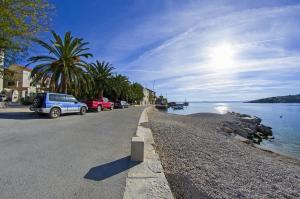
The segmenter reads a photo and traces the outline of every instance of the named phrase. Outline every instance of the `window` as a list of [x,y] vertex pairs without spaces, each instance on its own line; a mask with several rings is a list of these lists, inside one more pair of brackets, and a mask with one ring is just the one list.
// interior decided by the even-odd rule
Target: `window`
[[49,100],[52,101],[64,101],[62,102],[66,101],[66,95],[56,94],[49,94]]
[[67,99],[68,102],[77,102],[77,100],[74,96],[70,95],[68,95],[66,99]]
[[15,86],[15,82],[14,81],[10,81],[6,84],[9,86]]
[[103,100],[104,102],[108,102],[108,99],[104,97]]

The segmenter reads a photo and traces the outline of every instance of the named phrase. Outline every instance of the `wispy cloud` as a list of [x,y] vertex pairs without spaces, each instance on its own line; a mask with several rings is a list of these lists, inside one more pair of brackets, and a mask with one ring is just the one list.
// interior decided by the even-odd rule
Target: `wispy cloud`
[[[300,4],[288,5],[251,4],[245,5],[236,4],[226,5],[218,3],[210,4],[192,2],[194,3],[179,9],[174,8],[162,13],[151,15],[142,24],[134,26],[129,30],[122,33],[110,41],[112,59],[122,66],[121,70],[130,75],[133,80],[141,82],[145,85],[151,85],[155,79],[157,93],[168,93],[168,97],[175,100],[181,100],[185,97],[191,100],[243,100],[276,95],[291,94],[300,92],[300,79],[290,79],[290,73],[300,74],[300,47],[293,41],[300,33]],[[234,51],[233,63],[216,67],[209,59],[209,49],[218,47],[224,42],[229,44]]]

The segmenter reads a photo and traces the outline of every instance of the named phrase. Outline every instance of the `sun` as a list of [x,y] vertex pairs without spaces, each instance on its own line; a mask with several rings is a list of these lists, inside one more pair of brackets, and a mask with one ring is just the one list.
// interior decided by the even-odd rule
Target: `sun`
[[225,42],[223,43],[209,48],[208,52],[208,56],[209,62],[211,67],[215,69],[224,69],[231,68],[234,66],[235,54],[236,54],[234,48],[232,44]]

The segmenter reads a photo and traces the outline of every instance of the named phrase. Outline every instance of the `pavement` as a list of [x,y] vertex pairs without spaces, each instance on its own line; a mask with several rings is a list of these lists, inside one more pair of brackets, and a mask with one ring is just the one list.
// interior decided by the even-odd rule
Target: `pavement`
[[77,115],[67,115],[53,120],[46,117],[41,117],[29,112],[0,112],[0,198],[9,199],[27,198],[34,199],[41,198],[45,199],[68,198],[122,198],[125,190],[126,180],[128,169],[133,168],[139,163],[130,162],[130,144],[131,138],[136,131],[139,118],[144,107],[132,107],[127,109],[99,112],[101,113],[89,113],[83,116]]
[[124,195],[124,199],[173,199],[173,196],[167,180],[164,174],[164,171],[159,156],[156,152],[154,148],[155,144],[150,128],[148,126],[148,112],[152,111],[154,107],[147,107],[142,113],[138,124],[137,131],[135,136],[139,137],[144,139],[144,161],[137,165],[136,165],[129,170],[128,175],[126,181],[126,186]]

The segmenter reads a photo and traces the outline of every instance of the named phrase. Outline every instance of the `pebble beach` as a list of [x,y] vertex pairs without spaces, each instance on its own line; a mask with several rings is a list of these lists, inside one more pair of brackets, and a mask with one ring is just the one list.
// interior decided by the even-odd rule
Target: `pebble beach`
[[211,113],[204,113],[188,115],[176,115],[154,110],[149,113],[149,127],[151,128],[156,145],[155,147],[160,156],[166,177],[169,183],[175,198],[300,198],[300,160],[254,147],[253,143],[236,138],[236,134],[222,131],[224,124],[236,123],[236,118],[231,114],[227,114],[223,115]]

